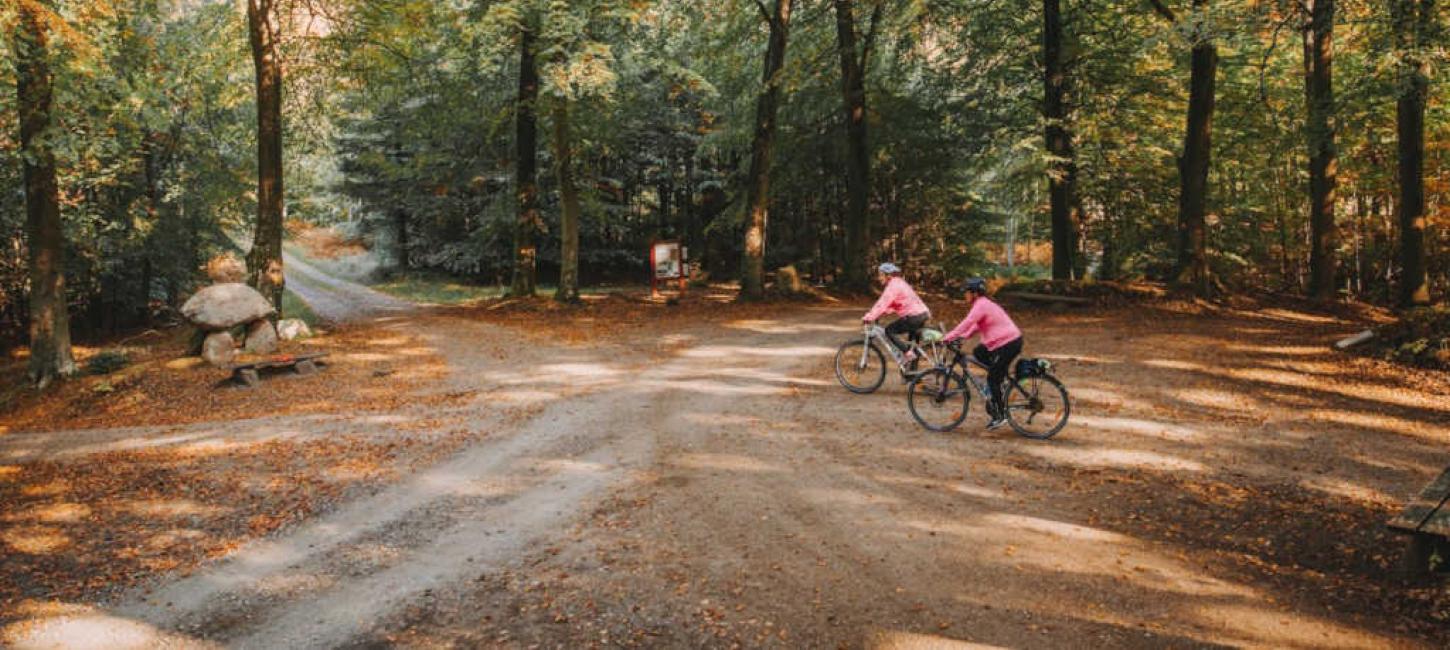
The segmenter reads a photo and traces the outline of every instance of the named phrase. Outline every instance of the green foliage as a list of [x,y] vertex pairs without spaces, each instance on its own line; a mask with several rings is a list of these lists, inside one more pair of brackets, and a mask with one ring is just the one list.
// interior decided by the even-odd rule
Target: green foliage
[[290,290],[284,290],[282,304],[282,316],[291,319],[299,319],[306,323],[310,328],[314,328],[322,321],[306,302]]
[[1419,366],[1450,370],[1450,303],[1437,306],[1412,309],[1402,314],[1400,320],[1379,330],[1374,341],[1387,359]]
[[[325,0],[297,4],[283,27],[288,216],[337,226],[367,241],[380,265],[498,285],[510,267],[519,34],[534,32],[542,86],[537,111],[546,135],[551,106],[567,102],[583,207],[580,254],[584,282],[644,280],[644,251],[653,239],[680,238],[714,279],[733,278],[740,253],[741,213],[767,29],[753,2],[698,0]],[[202,261],[229,246],[225,231],[246,231],[256,209],[253,81],[244,17],[231,3],[166,0],[54,1],[67,31],[54,51],[56,128],[46,136],[59,155],[70,297],[81,334],[135,325],[193,290]],[[1210,179],[1208,253],[1218,281],[1230,286],[1297,291],[1305,284],[1308,250],[1301,8],[1288,0],[1216,0],[1195,14],[1185,2],[1168,2],[1182,18],[1171,25],[1144,3],[1067,2],[1063,6],[1069,108],[1089,270],[1098,278],[1164,277],[1173,263],[1189,49],[1197,39],[1213,37],[1221,55]],[[1040,3],[1026,0],[853,0],[865,61],[870,159],[870,261],[895,260],[917,281],[945,284],[970,273],[1032,278],[1044,271],[1038,249],[1048,238],[1045,182],[1051,159],[1043,143]],[[828,280],[843,267],[846,141],[834,11],[826,0],[798,0],[784,69],[767,232],[766,268],[794,265],[813,280]],[[1395,99],[1401,88],[1392,20],[1383,3],[1341,0],[1335,28],[1336,133],[1339,156],[1340,285],[1365,299],[1386,300],[1397,271]],[[1430,269],[1434,293],[1450,291],[1450,117],[1443,26],[1434,24],[1429,47],[1404,55],[1426,59],[1432,76],[1426,123]],[[0,331],[10,340],[23,337],[27,289],[23,194],[0,192]],[[14,69],[7,62],[0,74],[0,187],[21,188]],[[546,280],[558,267],[558,200],[554,174],[541,174],[541,273]],[[0,60],[13,60],[9,31],[0,41]],[[552,168],[550,148],[540,143],[540,169]],[[1436,346],[1405,341],[1417,358]]]
[[123,351],[117,350],[105,350],[88,359],[85,368],[86,374],[97,375],[103,375],[110,374],[124,368],[130,364],[129,355]]

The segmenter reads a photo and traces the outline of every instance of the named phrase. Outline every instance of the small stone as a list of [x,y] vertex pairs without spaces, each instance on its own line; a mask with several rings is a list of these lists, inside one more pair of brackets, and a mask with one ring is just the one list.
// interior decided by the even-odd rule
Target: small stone
[[278,337],[282,340],[289,341],[312,336],[312,332],[306,322],[300,319],[290,318],[278,322],[276,328]]
[[261,319],[250,324],[247,329],[244,348],[247,353],[263,355],[275,352],[278,347],[278,333],[269,320]]
[[235,341],[229,332],[222,331],[212,333],[205,338],[202,348],[202,358],[212,365],[219,368],[229,366],[237,355]]

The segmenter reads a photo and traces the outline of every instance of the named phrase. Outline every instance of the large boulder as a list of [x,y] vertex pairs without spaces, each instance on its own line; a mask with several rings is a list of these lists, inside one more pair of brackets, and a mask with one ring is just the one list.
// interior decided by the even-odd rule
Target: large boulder
[[211,332],[205,339],[202,348],[202,358],[215,367],[225,368],[236,358],[237,352],[234,339],[228,331]]
[[274,353],[278,348],[278,335],[271,322],[264,318],[255,321],[248,326],[245,337],[244,349],[247,353],[262,355]]
[[271,303],[255,289],[240,283],[224,283],[210,286],[199,291],[184,303],[181,309],[183,315],[199,328],[209,331],[224,330],[270,316],[276,312]]

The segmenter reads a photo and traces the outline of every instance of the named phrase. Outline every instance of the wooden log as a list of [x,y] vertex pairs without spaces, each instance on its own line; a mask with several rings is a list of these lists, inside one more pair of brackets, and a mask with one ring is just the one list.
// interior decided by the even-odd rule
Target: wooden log
[[1366,329],[1366,330],[1338,341],[1333,346],[1339,350],[1345,350],[1371,340],[1374,336],[1374,329]]

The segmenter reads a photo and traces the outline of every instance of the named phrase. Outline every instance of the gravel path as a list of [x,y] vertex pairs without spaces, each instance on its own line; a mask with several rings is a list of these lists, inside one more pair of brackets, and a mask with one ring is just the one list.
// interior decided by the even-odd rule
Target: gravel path
[[335,324],[364,320],[380,316],[396,315],[413,311],[417,307],[411,303],[374,290],[362,285],[328,275],[316,267],[289,253],[283,252],[286,286],[307,304],[322,319]]
[[[835,345],[857,330],[854,309],[792,307],[775,319],[622,330],[584,347],[540,344],[499,326],[452,316],[404,314],[385,326],[418,329],[452,369],[438,389],[474,395],[448,415],[462,415],[481,441],[370,496],[237,550],[189,576],[174,576],[99,607],[38,620],[11,647],[577,647],[627,645],[679,647],[945,647],[955,641],[1011,647],[1445,647],[1433,593],[1414,602],[1385,579],[1391,538],[1381,523],[1396,501],[1441,468],[1450,422],[1446,385],[1326,351],[1339,326],[1267,314],[1210,320],[1199,317],[1027,316],[1029,352],[1053,357],[1077,400],[1073,426],[1049,443],[982,431],[979,412],[954,434],[926,434],[908,419],[897,379],[872,396],[850,395],[835,385],[829,364]],[[117,439],[92,438],[64,453],[87,454],[146,441],[146,431],[127,431]],[[316,421],[253,422],[256,431],[306,429]],[[352,312],[351,318],[390,313],[382,302]],[[303,280],[335,291],[355,295],[346,283]],[[387,435],[393,425],[384,418],[369,435]]]

